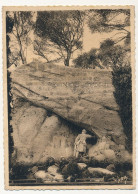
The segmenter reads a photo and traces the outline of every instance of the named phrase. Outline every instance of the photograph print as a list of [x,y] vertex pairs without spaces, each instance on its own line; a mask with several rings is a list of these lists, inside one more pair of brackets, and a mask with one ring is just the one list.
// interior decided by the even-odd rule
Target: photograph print
[[4,119],[5,163],[5,188],[10,190],[15,189],[103,189],[135,189],[135,155],[134,90],[134,6],[119,6],[63,7],[23,7],[3,7],[3,41],[4,53]]

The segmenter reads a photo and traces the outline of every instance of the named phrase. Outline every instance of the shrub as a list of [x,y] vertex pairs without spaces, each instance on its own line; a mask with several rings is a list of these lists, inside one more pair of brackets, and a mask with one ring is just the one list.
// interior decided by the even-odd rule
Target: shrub
[[116,101],[120,108],[119,110],[119,114],[122,121],[122,123],[124,127],[124,131],[127,137],[127,141],[126,146],[127,144],[127,148],[131,153],[132,149],[132,94],[131,77],[131,68],[130,63],[128,67],[128,65],[121,67],[122,66],[118,67],[115,66],[113,69],[112,76],[113,84],[115,88],[114,96],[115,96]]
[[10,168],[10,172],[9,177],[11,179],[26,179],[29,173],[30,173],[29,168],[30,170],[30,166],[25,165],[21,164],[16,164],[18,165],[15,165]]
[[64,176],[64,178],[70,177],[69,176],[73,178],[74,181],[75,179],[81,177],[81,171],[78,166],[76,162],[75,161],[71,161],[63,168],[62,173]]
[[99,161],[92,157],[93,158],[90,158],[88,165],[90,167],[96,167],[105,168],[110,164],[112,163],[107,159],[103,160],[104,161]]
[[74,58],[73,62],[75,65],[75,67],[79,67],[89,69],[95,69],[96,67],[103,68],[100,64],[99,59],[97,53],[97,49],[91,49],[90,51],[86,53],[86,52],[80,55],[75,59]]
[[45,169],[46,171],[48,167],[54,165],[55,163],[55,159],[52,157],[48,157],[45,163]]
[[131,170],[132,170],[133,166],[132,167],[132,163],[126,162],[116,162],[115,165],[115,171],[120,174],[121,172],[125,172]]

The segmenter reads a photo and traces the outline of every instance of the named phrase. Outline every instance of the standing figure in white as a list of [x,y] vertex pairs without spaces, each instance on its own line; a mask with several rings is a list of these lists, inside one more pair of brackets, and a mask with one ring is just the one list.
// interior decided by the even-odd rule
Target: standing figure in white
[[87,146],[86,141],[87,138],[90,138],[95,137],[87,134],[86,135],[86,131],[87,130],[83,129],[81,134],[78,135],[75,140],[74,147],[74,156],[77,157],[78,157],[80,153],[82,157],[83,156],[86,155]]

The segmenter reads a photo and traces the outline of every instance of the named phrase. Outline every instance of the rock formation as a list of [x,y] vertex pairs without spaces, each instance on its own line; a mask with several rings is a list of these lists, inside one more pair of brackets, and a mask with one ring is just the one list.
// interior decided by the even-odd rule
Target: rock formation
[[[10,78],[11,76],[12,111],[11,115],[12,119],[10,123],[13,129],[13,134],[14,146],[17,152],[17,161],[20,162],[30,163],[45,162],[46,158],[50,156],[55,158],[62,157],[68,157],[73,155],[74,139],[80,131],[77,130],[84,128],[89,132],[95,134],[98,140],[106,136],[110,136],[110,145],[114,146],[117,145],[125,147],[125,136],[123,130],[124,130],[118,112],[119,107],[116,102],[113,94],[114,92],[114,88],[112,84],[112,76],[110,71],[104,70],[80,69],[69,67],[58,66],[51,64],[38,64],[33,62],[30,64],[19,67],[11,73]],[[98,142],[95,146],[89,145],[89,157],[98,156],[96,149],[97,145],[103,149],[103,145]],[[105,156],[111,155],[112,159],[116,158],[116,154],[112,149],[108,147],[107,152],[99,153]]]

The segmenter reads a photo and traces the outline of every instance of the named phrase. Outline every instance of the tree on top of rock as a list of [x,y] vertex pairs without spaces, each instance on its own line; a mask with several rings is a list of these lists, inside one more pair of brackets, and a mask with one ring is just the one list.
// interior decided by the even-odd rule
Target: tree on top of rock
[[45,40],[46,39],[50,40],[58,49],[58,53],[64,61],[65,66],[69,66],[69,62],[73,53],[77,50],[82,48],[82,44],[83,26],[83,22],[84,16],[83,12],[79,11],[51,11],[47,12],[43,11],[44,12],[38,12],[37,16],[35,32],[38,36]]

